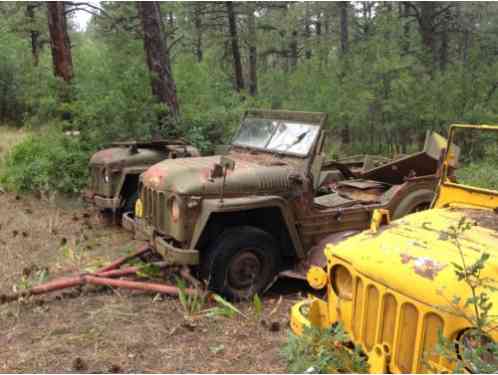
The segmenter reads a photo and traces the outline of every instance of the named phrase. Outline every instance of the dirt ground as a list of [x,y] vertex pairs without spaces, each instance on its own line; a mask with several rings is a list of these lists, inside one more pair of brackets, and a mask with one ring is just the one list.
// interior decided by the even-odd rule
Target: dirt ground
[[[234,318],[216,317],[186,318],[182,307],[177,298],[156,296],[151,294],[85,286],[81,292],[64,292],[36,297],[0,306],[0,372],[228,372],[245,373],[268,372],[286,372],[286,364],[279,353],[288,335],[289,308],[302,294],[303,285],[290,287],[275,286],[263,299],[263,312],[260,319],[256,318],[253,303],[240,303],[236,306],[247,316]],[[75,272],[79,269],[90,270],[132,250],[139,247],[140,243],[132,240],[132,236],[116,226],[101,226],[95,212],[72,201],[52,202],[32,196],[20,196],[9,193],[0,193],[0,295],[35,284],[41,280]],[[279,294],[285,289],[282,300]]]

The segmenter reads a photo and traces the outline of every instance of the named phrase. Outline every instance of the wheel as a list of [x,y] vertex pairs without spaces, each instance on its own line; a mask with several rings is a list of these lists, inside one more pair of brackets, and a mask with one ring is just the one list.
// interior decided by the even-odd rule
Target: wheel
[[137,191],[135,191],[126,199],[125,204],[123,208],[123,213],[127,212],[131,212],[134,213],[135,209],[135,205],[139,197],[139,192]]
[[434,192],[428,189],[421,189],[410,193],[405,197],[401,201],[394,211],[392,219],[397,219],[408,214],[416,212],[422,211],[429,208],[432,201],[434,197]]
[[247,299],[255,294],[263,292],[275,277],[280,265],[280,255],[277,244],[272,236],[261,229],[249,226],[242,226],[226,230],[207,250],[207,253],[201,264],[201,276],[208,281],[209,289],[226,297],[231,300],[238,300]]

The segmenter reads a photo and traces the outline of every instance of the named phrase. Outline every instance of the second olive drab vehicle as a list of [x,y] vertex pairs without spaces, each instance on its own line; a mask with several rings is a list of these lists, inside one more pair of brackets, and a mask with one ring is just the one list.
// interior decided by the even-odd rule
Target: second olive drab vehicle
[[181,139],[173,140],[159,140],[147,142],[113,142],[112,147],[96,152],[90,160],[89,165],[90,178],[89,184],[83,195],[84,200],[93,204],[102,211],[106,210],[115,214],[134,210],[135,203],[138,198],[138,185],[139,175],[152,165],[165,159],[171,159],[185,157],[199,156],[198,150]]
[[304,278],[307,270],[312,264],[325,266],[322,243],[351,234],[368,227],[374,208],[386,208],[396,217],[428,207],[432,201],[437,180],[435,175],[446,140],[436,134],[429,136],[423,151],[392,161],[381,163],[367,161],[354,165],[325,161],[325,127],[327,116],[323,113],[253,110],[246,113],[226,155],[207,157],[165,160],[149,168],[140,178],[140,198],[137,202],[134,219],[126,213],[123,217],[123,227],[135,231],[137,238],[145,239],[169,264],[196,266],[200,276],[207,281],[209,288],[232,299],[242,299],[263,291],[280,275]]

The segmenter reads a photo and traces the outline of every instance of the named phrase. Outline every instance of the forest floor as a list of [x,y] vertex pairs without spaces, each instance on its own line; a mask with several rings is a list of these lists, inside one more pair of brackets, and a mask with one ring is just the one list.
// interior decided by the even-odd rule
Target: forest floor
[[[190,318],[177,298],[99,287],[86,286],[80,290],[63,291],[0,305],[0,373],[13,372],[103,372],[202,372],[233,373],[286,372],[286,363],[280,352],[288,336],[289,308],[303,296],[304,284],[277,283],[264,297],[262,314],[257,318],[253,302],[236,303],[237,308],[244,314],[229,318],[220,316]],[[95,211],[82,203],[78,198],[50,197],[9,193],[0,191],[0,294],[8,294],[60,276],[94,269],[142,245],[120,227],[103,223]],[[0,159],[14,143],[23,138],[27,132],[2,127],[0,137]],[[213,307],[213,302],[205,302],[204,308]]]
[[[271,290],[263,299],[263,314],[257,319],[252,302],[240,303],[236,305],[246,316],[187,319],[179,299],[171,297],[158,298],[154,295],[106,288],[84,287],[81,293],[67,291],[36,297],[0,306],[0,372],[220,372],[225,373],[286,372],[286,363],[279,353],[288,336],[289,306],[302,297],[298,291],[305,286],[300,285],[282,296]],[[21,196],[10,193],[0,193],[0,255],[0,293],[6,294],[24,287],[35,284],[48,275],[48,279],[99,266],[138,247],[140,243],[136,241],[120,227],[101,225],[94,211],[70,202],[52,202],[32,196]],[[260,318],[271,324],[261,324]]]

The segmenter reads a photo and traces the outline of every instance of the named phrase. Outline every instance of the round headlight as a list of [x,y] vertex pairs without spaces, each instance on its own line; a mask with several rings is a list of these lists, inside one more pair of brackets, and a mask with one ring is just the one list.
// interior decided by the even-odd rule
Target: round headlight
[[461,335],[458,341],[457,348],[459,356],[463,359],[468,369],[473,373],[478,373],[483,372],[481,368],[488,366],[495,368],[498,364],[497,350],[496,345],[490,337],[483,333],[481,333],[475,329],[468,329]]
[[337,296],[343,299],[352,299],[352,291],[353,287],[352,276],[348,269],[342,265],[338,264],[338,265],[333,266],[330,272],[330,276],[333,289]]
[[171,217],[173,222],[177,222],[180,216],[180,203],[178,198],[172,198],[170,202],[170,209]]

